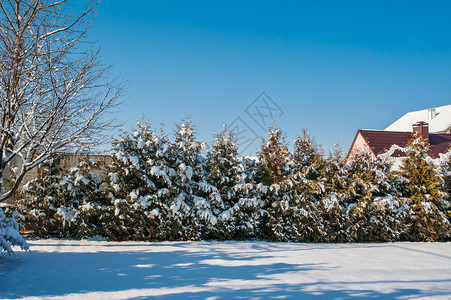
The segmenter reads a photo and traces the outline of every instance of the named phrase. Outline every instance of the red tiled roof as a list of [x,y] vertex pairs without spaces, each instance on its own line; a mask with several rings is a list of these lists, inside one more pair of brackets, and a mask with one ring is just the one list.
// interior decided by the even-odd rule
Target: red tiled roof
[[[412,132],[397,132],[391,131],[369,130],[358,130],[357,135],[361,133],[364,138],[367,142],[369,146],[376,156],[387,151],[394,144],[404,148],[412,137]],[[446,153],[451,145],[451,134],[436,134],[430,133],[429,136],[430,148],[429,152],[431,156],[435,158],[441,153]],[[397,150],[391,155],[395,157],[399,157],[406,156],[404,152]]]
[[433,157],[438,157],[440,153],[445,153],[450,149],[451,143],[451,134],[429,134],[429,138],[431,147],[430,151]]

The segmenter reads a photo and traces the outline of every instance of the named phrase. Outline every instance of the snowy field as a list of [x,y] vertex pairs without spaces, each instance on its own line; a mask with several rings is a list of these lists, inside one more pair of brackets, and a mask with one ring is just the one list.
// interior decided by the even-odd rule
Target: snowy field
[[451,243],[338,244],[308,244],[249,242],[177,242],[151,243],[55,240],[30,240],[32,252],[28,253],[18,250],[14,256],[0,255],[0,298],[55,299],[102,299],[184,298],[225,299],[229,298],[262,299],[273,298],[284,299],[337,298],[412,298],[451,299]]

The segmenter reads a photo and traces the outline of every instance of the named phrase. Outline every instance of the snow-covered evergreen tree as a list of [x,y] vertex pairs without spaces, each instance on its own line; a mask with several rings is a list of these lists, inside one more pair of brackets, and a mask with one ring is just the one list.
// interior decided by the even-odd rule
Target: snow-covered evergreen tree
[[108,167],[108,183],[110,187],[109,197],[112,205],[112,216],[107,234],[111,239],[125,240],[129,239],[138,240],[151,240],[172,239],[168,229],[163,226],[168,222],[169,206],[176,195],[176,190],[171,181],[177,172],[169,166],[168,157],[169,141],[163,132],[159,135],[153,130],[149,122],[138,122],[138,130],[134,131],[132,135],[126,135],[116,143],[115,152],[112,156],[113,161]]
[[196,141],[196,130],[194,125],[189,119],[179,124],[177,124],[175,133],[174,142],[169,145],[169,164],[176,172],[173,182],[177,195],[172,201],[169,206],[169,217],[174,238],[187,240],[200,239],[203,235],[208,234],[210,226],[214,226],[217,221],[217,217],[212,213],[211,200],[216,201],[217,188],[206,181],[206,174],[204,168],[205,159],[200,155],[206,144],[202,141]]
[[70,197],[70,193],[73,187],[68,178],[63,176],[61,165],[61,156],[56,155],[45,161],[41,166],[41,172],[40,176],[24,185],[18,196],[18,200],[14,203],[14,207],[20,213],[21,221],[27,231],[31,231],[31,234],[40,237],[69,237],[74,229],[74,221],[78,214],[77,209],[80,203],[78,199]]
[[295,211],[292,221],[293,231],[298,232],[293,237],[295,241],[314,241],[320,234],[321,221],[317,209],[319,202],[326,197],[325,184],[326,177],[324,173],[326,162],[323,154],[323,150],[315,141],[304,128],[302,134],[295,139],[291,171],[290,180],[295,185],[288,190],[292,195],[294,202],[293,208]]
[[[379,202],[375,203],[374,200],[384,196],[387,201],[392,195],[396,196],[396,192],[393,188],[393,184],[390,174],[390,165],[383,161],[373,157],[369,150],[364,150],[358,153],[354,153],[351,162],[346,166],[347,178],[347,183],[343,205],[344,210],[342,213],[346,219],[348,229],[347,234],[348,241],[371,241],[378,240],[383,241],[396,239],[396,235],[392,228],[386,225],[385,214]],[[389,216],[391,212],[387,212]]]
[[284,134],[278,127],[275,127],[268,130],[268,140],[263,139],[260,149],[258,151],[258,156],[260,164],[259,174],[261,183],[267,186],[278,183],[285,179],[289,173],[289,169],[287,166],[290,160],[290,155]]
[[[343,206],[342,204],[345,200],[345,192],[348,172],[347,174],[345,167],[346,163],[340,147],[336,146],[326,159],[323,171],[324,181],[324,195],[321,201],[315,202],[312,211],[316,221],[314,230],[317,234],[313,237],[313,241],[318,242],[347,242],[347,237],[346,233],[347,229],[346,218],[343,214]],[[322,188],[320,184],[317,188]]]
[[406,157],[401,168],[401,175],[406,179],[403,192],[407,199],[406,199],[411,208],[408,226],[404,233],[404,239],[416,241],[434,241],[449,238],[450,234],[450,224],[446,215],[441,209],[448,196],[442,190],[442,179],[428,154],[429,146],[421,137],[415,136],[408,144],[406,150]]
[[[446,153],[442,155],[441,159],[439,160],[440,170],[440,175],[442,179],[442,190],[447,196],[443,197],[439,203],[439,209],[444,212],[447,218],[448,223],[451,223],[451,146]],[[451,228],[447,234],[447,240],[451,239]]]
[[292,221],[294,212],[293,207],[293,197],[290,191],[293,187],[292,180],[288,177],[292,173],[290,166],[292,166],[291,157],[283,132],[279,128],[275,127],[268,130],[268,139],[262,141],[261,147],[258,151],[259,165],[259,171],[258,173],[260,180],[257,187],[265,213],[262,217],[262,235],[269,240],[282,241],[287,241],[291,239],[292,233]]
[[77,238],[91,236],[99,233],[95,227],[102,228],[107,218],[104,211],[95,212],[104,207],[106,200],[106,189],[102,187],[103,178],[98,169],[96,162],[87,159],[68,171],[64,171],[61,166],[61,156],[55,156],[43,163],[40,176],[36,179],[29,182],[21,189],[13,206],[20,214],[20,220],[31,234],[38,237],[73,237]]
[[32,231],[35,236],[73,237],[78,238],[100,235],[116,240],[162,240],[239,239],[260,238],[273,241],[316,242],[354,242],[412,240],[446,240],[450,238],[450,211],[451,151],[434,160],[427,155],[428,147],[420,138],[413,139],[407,148],[401,171],[391,171],[389,163],[382,156],[376,161],[369,152],[356,153],[348,164],[338,148],[327,157],[306,131],[296,139],[293,154],[289,152],[282,132],[277,128],[271,128],[258,153],[258,159],[238,157],[237,141],[225,130],[216,136],[215,143],[205,159],[201,156],[206,143],[196,141],[196,130],[190,120],[177,125],[174,141],[170,141],[164,132],[156,133],[147,122],[138,123],[138,130],[118,140],[106,173],[101,172],[94,161],[87,160],[67,171],[63,171],[58,156],[54,157],[43,165],[40,177],[25,185],[7,216],[0,210],[0,241],[3,251],[11,251],[10,244],[26,245],[18,232],[18,226],[11,214],[16,208],[27,231]]
[[16,217],[18,217],[18,212],[13,212],[12,216],[7,216],[4,212],[2,208],[0,208],[0,253],[6,252],[7,253],[13,253],[12,246],[19,246],[23,250],[28,250],[29,246],[28,245],[19,232],[19,225],[16,221]]
[[71,199],[78,199],[79,205],[76,212],[76,217],[74,221],[76,229],[72,236],[79,238],[85,238],[95,236],[105,236],[105,229],[108,228],[112,215],[111,210],[111,202],[108,196],[109,192],[109,186],[106,182],[106,174],[101,170],[99,165],[96,161],[87,157],[63,176],[61,184],[69,191],[68,197]]
[[321,177],[321,172],[324,167],[325,162],[324,157],[323,150],[321,146],[317,145],[313,137],[308,133],[306,129],[302,129],[302,135],[297,137],[294,142],[293,161],[296,166],[296,172],[302,172],[302,176],[306,179],[311,180],[315,180]]
[[235,230],[236,223],[233,215],[235,206],[238,203],[239,195],[235,189],[235,186],[243,181],[244,168],[240,163],[238,155],[238,145],[232,133],[228,132],[226,127],[223,131],[215,136],[215,143],[207,155],[207,159],[205,163],[205,170],[207,174],[206,180],[211,186],[215,186],[216,190],[210,193],[210,200],[212,212],[217,221],[211,229],[212,237],[218,239],[233,239]]
[[262,236],[261,232],[262,216],[266,213],[263,209],[263,204],[261,200],[259,186],[257,183],[257,176],[259,163],[255,158],[247,157],[241,160],[237,166],[237,171],[239,180],[234,186],[234,196],[237,201],[230,209],[224,211],[220,217],[222,223],[231,224],[227,227],[231,239],[236,239],[240,240],[254,238],[261,238]]

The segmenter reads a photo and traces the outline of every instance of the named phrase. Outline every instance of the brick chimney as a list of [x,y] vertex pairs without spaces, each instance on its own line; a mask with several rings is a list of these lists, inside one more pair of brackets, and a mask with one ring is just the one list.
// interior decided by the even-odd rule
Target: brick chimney
[[429,134],[428,123],[427,123],[423,121],[416,122],[418,123],[413,124],[413,133],[415,134],[419,134],[426,142],[429,146]]

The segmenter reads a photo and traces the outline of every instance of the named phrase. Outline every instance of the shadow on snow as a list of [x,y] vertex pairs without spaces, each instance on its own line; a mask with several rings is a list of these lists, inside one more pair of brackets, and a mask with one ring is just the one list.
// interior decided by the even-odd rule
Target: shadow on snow
[[[271,263],[271,252],[275,252],[273,243],[270,248],[260,243],[244,243],[254,251],[261,251],[262,255],[243,254],[237,255],[222,249],[206,248],[203,252],[201,243],[193,250],[189,248],[190,243],[178,243],[162,243],[146,245],[113,243],[101,246],[100,249],[109,247],[120,246],[125,250],[129,246],[142,247],[153,251],[141,251],[137,250],[114,252],[102,251],[91,253],[50,252],[18,253],[14,256],[4,256],[0,258],[0,298],[17,298],[31,296],[61,296],[74,293],[83,297],[83,293],[98,292],[115,292],[131,290],[144,290],[155,289],[157,296],[162,298],[181,297],[193,297],[221,299],[234,297],[247,298],[275,298],[290,299],[367,297],[372,298],[394,298],[404,296],[437,296],[441,294],[413,289],[399,289],[390,293],[382,293],[377,291],[361,289],[349,290],[345,289],[327,290],[327,285],[350,284],[337,278],[334,282],[320,281],[305,283],[292,283],[274,280],[274,276],[300,276],[310,271],[319,270],[333,271],[333,267],[322,264],[301,264]],[[402,281],[373,282],[371,281],[352,282],[353,285],[366,284],[397,283]],[[51,246],[72,247],[78,245],[53,244]],[[181,287],[187,287],[185,291],[175,290]],[[291,251],[289,249],[280,247],[281,251]],[[144,299],[149,297],[136,297],[132,299]],[[217,243],[226,246],[228,243]],[[279,255],[277,244],[275,248]],[[321,244],[318,249],[324,249]]]

